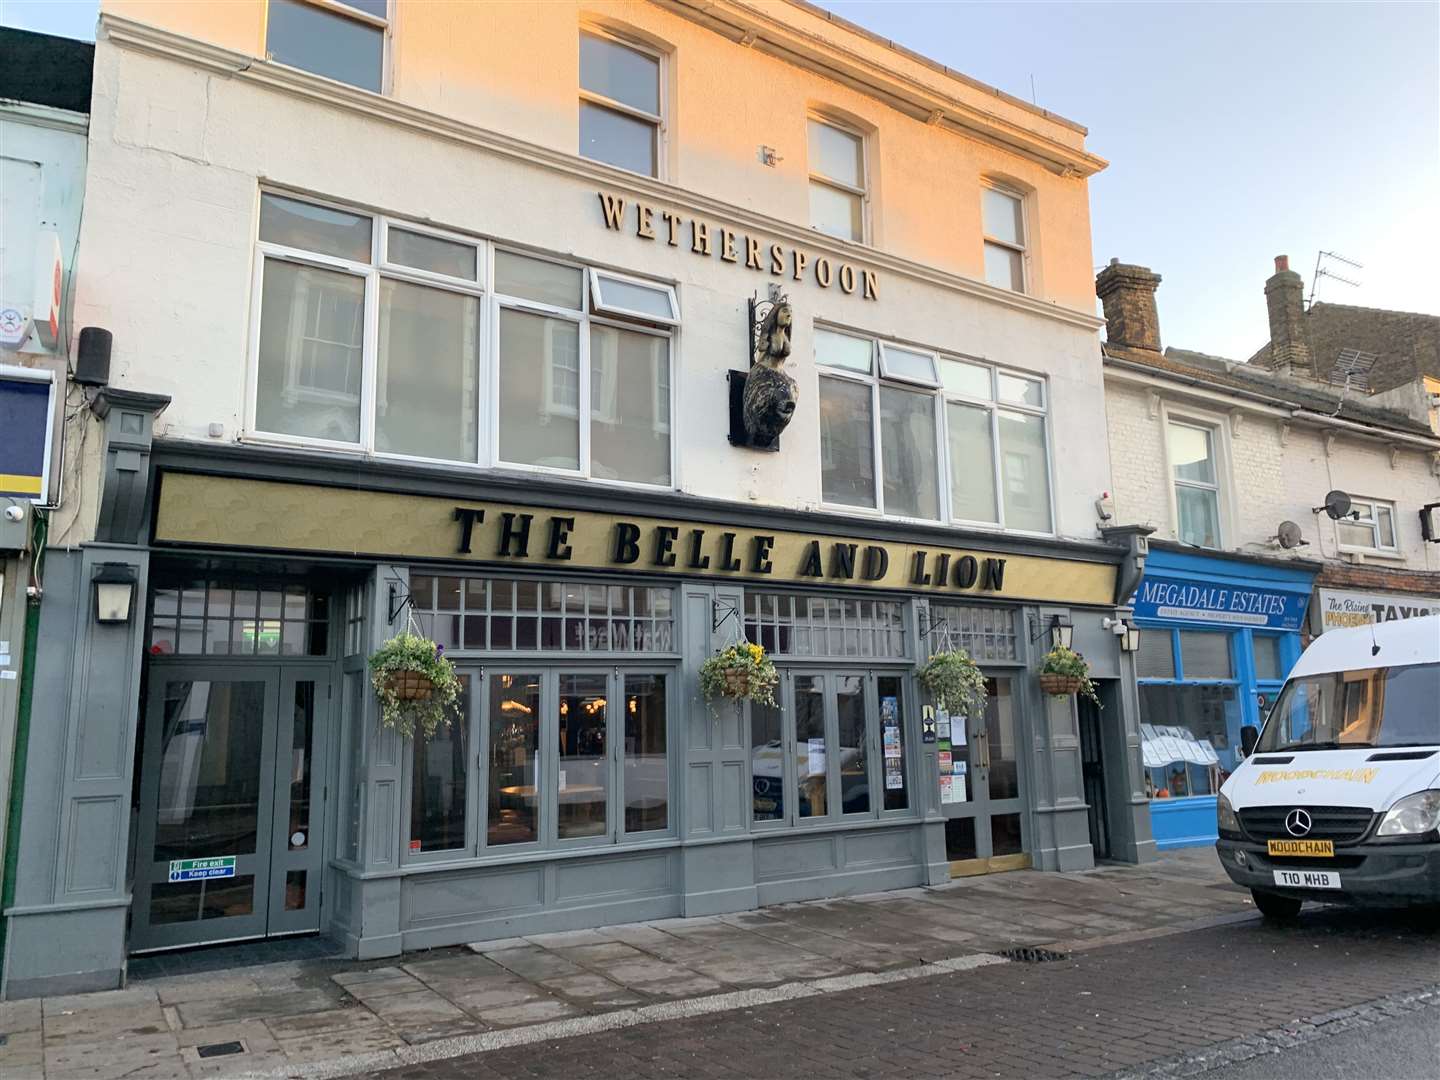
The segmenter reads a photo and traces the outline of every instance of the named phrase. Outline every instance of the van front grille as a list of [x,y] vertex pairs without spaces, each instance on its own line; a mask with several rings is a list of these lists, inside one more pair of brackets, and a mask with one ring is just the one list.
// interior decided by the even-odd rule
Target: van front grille
[[1338,844],[1358,842],[1369,830],[1375,814],[1371,809],[1362,807],[1310,806],[1291,806],[1281,805],[1243,809],[1239,811],[1240,821],[1246,833],[1253,839],[1261,841],[1272,839],[1297,839],[1296,835],[1286,829],[1286,818],[1295,809],[1303,810],[1311,817],[1310,831],[1301,835],[1307,839],[1328,839]]

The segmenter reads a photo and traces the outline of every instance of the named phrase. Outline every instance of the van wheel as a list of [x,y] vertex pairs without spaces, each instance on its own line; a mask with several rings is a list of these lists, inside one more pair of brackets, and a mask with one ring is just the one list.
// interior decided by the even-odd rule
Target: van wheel
[[1265,918],[1277,921],[1290,921],[1297,917],[1304,901],[1252,888],[1251,894],[1257,908]]

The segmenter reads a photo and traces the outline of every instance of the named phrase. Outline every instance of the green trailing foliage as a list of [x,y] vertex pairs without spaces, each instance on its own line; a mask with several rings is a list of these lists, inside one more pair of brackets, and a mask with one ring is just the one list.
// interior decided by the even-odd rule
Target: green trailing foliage
[[984,711],[988,697],[985,677],[967,651],[959,649],[934,653],[917,674],[921,685],[933,698],[938,708],[953,716],[977,717]]
[[[420,635],[402,632],[384,643],[368,660],[372,685],[381,703],[381,722],[407,739],[418,731],[431,738],[441,724],[448,726],[454,716],[461,685],[452,664],[443,654],[443,647]],[[428,678],[432,687],[428,697],[408,699],[398,694],[393,683],[406,672],[413,672]]]
[[1041,674],[1054,674],[1075,678],[1081,681],[1079,693],[1090,700],[1099,708],[1100,704],[1093,682],[1090,677],[1090,667],[1083,655],[1071,649],[1057,645],[1042,658]]
[[726,698],[737,701],[748,700],[762,705],[775,706],[774,690],[779,680],[778,670],[760,645],[741,641],[730,645],[705,661],[700,667],[700,686],[705,699]]

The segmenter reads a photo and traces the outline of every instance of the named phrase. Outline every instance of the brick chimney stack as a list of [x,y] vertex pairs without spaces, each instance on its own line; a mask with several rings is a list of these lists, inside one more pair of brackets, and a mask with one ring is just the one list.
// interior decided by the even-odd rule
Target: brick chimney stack
[[1096,277],[1096,292],[1101,300],[1107,324],[1107,340],[1109,344],[1137,349],[1160,352],[1161,348],[1155,292],[1162,279],[1147,267],[1121,263],[1114,258]]
[[1282,374],[1313,375],[1312,358],[1304,323],[1303,293],[1304,283],[1301,275],[1289,268],[1288,256],[1280,255],[1275,258],[1275,273],[1266,282],[1265,286],[1270,332],[1270,368]]

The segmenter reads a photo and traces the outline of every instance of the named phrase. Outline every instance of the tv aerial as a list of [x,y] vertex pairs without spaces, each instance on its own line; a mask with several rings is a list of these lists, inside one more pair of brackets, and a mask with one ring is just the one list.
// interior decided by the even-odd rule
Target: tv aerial
[[1316,265],[1313,273],[1310,293],[1305,303],[1307,310],[1313,304],[1318,286],[1321,278],[1330,278],[1352,287],[1360,287],[1359,282],[1334,271],[1326,265],[1326,260],[1333,260],[1358,270],[1363,269],[1363,265],[1340,254],[1329,251],[1320,251],[1317,255]]
[[1360,511],[1353,510],[1350,496],[1342,490],[1336,489],[1329,491],[1326,495],[1322,506],[1312,508],[1312,513],[1317,514],[1323,511],[1333,520],[1339,520],[1348,516],[1358,520]]
[[1276,536],[1271,539],[1277,542],[1281,548],[1288,550],[1301,546],[1308,546],[1308,541],[1303,538],[1301,527],[1295,521],[1285,520],[1278,523]]

